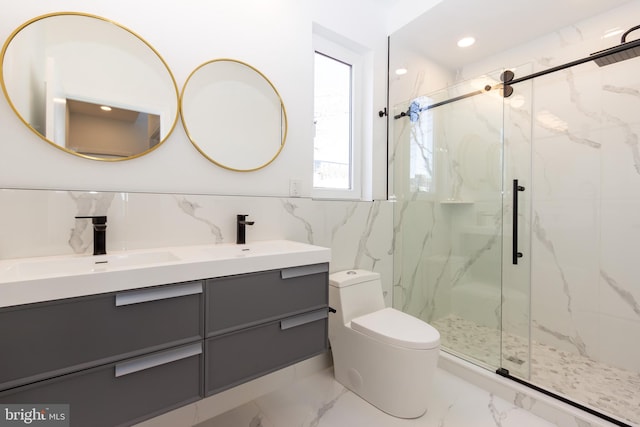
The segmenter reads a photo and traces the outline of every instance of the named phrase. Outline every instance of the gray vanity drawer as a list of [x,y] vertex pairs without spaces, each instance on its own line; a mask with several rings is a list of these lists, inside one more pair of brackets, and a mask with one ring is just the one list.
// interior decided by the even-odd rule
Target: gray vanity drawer
[[145,356],[78,372],[2,392],[0,392],[0,403],[57,403],[70,405],[70,418],[72,427],[109,427],[134,424],[148,418],[200,399],[202,388],[202,342],[192,344],[158,352]]
[[211,395],[321,353],[327,351],[327,309],[325,308],[280,320],[207,339],[205,347],[205,396]]
[[203,311],[202,282],[190,282],[181,284],[40,303],[0,309],[0,340],[2,347],[0,354],[0,390],[17,386],[82,369],[88,368],[195,341],[203,338]]
[[206,300],[207,308],[206,331],[208,337],[281,318],[306,311],[326,307],[328,303],[328,264],[315,264],[311,265],[211,279],[206,281]]

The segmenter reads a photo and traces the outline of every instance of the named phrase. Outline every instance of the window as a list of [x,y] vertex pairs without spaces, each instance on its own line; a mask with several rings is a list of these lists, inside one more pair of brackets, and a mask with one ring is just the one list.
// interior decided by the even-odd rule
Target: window
[[362,61],[359,54],[329,40],[315,35],[314,40],[314,156],[313,175],[314,197],[319,198],[346,199],[361,199],[362,160],[361,143],[361,85]]
[[410,184],[409,189],[411,192],[434,193],[434,181],[433,167],[434,155],[433,151],[434,141],[434,111],[424,109],[424,106],[433,104],[433,100],[424,96],[414,99],[410,106],[410,135],[409,170]]
[[314,146],[314,171],[313,180],[315,188],[348,190],[352,187],[351,156],[352,133],[351,94],[351,76],[352,66],[315,51],[314,65],[314,123],[315,127]]

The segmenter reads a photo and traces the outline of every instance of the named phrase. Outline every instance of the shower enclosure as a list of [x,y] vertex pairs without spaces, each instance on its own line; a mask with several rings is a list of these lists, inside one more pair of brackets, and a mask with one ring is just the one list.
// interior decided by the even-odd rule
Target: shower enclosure
[[[607,19],[640,15],[640,1],[632,1],[556,33],[565,36],[574,28],[580,29],[584,38],[569,54],[569,60],[540,65],[540,60],[512,64],[525,56],[514,50],[464,68],[472,78],[446,75],[408,44],[401,33],[390,37],[390,196],[395,199],[394,306],[429,322],[441,332],[443,350],[489,369],[548,391],[621,425],[640,424],[640,266],[636,241],[640,241],[640,59],[632,59],[602,67],[592,61],[562,67],[558,66],[600,50],[587,45],[589,30]],[[394,60],[421,68],[408,84],[393,76]],[[421,91],[430,76],[434,87],[440,77],[446,89]],[[522,49],[547,47],[551,42],[543,37]],[[486,73],[481,70],[502,60],[506,67]],[[394,102],[394,95],[411,93],[406,101]],[[615,38],[605,41],[614,46]]]

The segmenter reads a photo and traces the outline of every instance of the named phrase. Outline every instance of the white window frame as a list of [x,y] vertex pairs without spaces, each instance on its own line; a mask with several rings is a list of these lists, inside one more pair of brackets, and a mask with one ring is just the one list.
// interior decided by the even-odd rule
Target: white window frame
[[351,151],[350,155],[351,185],[350,189],[313,188],[311,196],[315,199],[332,199],[363,200],[363,120],[362,116],[364,109],[364,56],[356,51],[345,46],[344,44],[314,32],[313,38],[314,58],[316,52],[351,66]]

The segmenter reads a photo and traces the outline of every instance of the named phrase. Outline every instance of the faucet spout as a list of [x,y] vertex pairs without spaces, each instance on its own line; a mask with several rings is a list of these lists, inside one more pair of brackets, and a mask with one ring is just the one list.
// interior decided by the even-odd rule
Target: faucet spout
[[246,218],[249,215],[243,214],[237,214],[237,235],[236,244],[246,244],[246,225],[250,226],[254,224],[254,221],[247,221]]
[[75,219],[92,219],[93,231],[93,255],[102,255],[106,254],[106,238],[107,220],[107,216],[76,216]]

